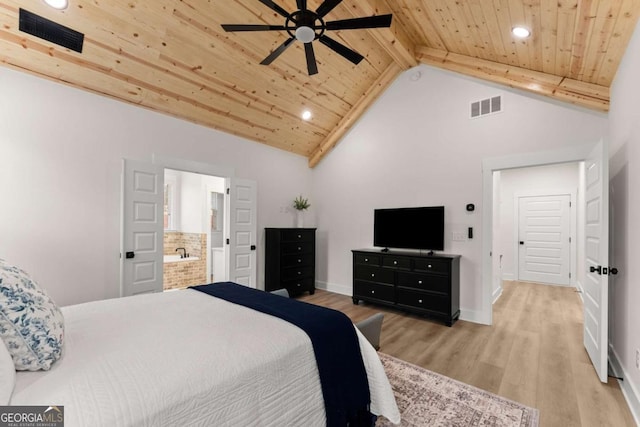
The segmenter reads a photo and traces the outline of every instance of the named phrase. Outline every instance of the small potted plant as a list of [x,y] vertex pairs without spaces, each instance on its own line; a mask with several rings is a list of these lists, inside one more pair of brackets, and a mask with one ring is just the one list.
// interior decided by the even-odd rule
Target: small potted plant
[[304,221],[304,211],[310,207],[309,200],[301,195],[294,199],[293,206],[296,210],[297,215],[296,219],[298,228],[302,228]]

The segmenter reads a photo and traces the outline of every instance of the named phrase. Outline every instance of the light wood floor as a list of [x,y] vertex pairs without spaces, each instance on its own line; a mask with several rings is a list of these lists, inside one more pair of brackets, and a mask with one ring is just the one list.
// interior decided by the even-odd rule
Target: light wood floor
[[459,320],[450,328],[438,323],[416,316],[370,304],[353,305],[350,297],[319,290],[313,295],[300,297],[301,300],[342,311],[356,322],[376,312],[385,312],[380,351],[540,410],[540,427],[563,426],[636,426],[616,379],[602,385],[582,344],[582,304],[575,289],[520,282],[505,282],[503,294],[494,306],[493,327],[485,326]]

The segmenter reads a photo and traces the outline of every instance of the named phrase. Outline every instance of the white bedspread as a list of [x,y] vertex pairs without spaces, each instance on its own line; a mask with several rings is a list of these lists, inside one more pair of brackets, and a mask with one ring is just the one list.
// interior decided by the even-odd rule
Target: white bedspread
[[[86,303],[62,308],[65,319],[65,349],[63,357],[47,372],[18,372],[11,405],[64,405],[66,426],[175,426],[179,425],[228,426],[325,426],[324,403],[312,346],[308,336],[300,329],[280,319],[191,290],[185,290]],[[372,395],[372,412],[399,423],[399,414],[392,391],[376,352],[362,336],[358,334]]]

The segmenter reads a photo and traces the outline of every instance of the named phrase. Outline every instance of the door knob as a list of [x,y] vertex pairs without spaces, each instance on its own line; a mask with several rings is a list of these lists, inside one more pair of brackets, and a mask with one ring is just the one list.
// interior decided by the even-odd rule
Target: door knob
[[128,252],[126,252],[125,257],[127,259],[133,259],[135,257],[135,253],[132,251]]
[[614,267],[610,267],[609,270],[609,274],[613,275],[617,275],[618,273],[618,269]]
[[602,273],[602,267],[600,266],[595,267],[591,265],[589,271],[592,273],[596,272],[601,275]]
[[519,241],[520,246],[521,245],[524,245],[524,241]]

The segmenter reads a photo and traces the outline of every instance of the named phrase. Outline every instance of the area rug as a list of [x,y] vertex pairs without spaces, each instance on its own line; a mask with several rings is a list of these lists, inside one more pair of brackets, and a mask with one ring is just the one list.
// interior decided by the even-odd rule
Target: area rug
[[[413,427],[428,426],[466,427],[470,426],[521,427],[538,427],[538,410],[501,397],[494,394],[416,366],[380,352],[379,354],[395,395],[402,419],[400,426]],[[385,417],[379,417],[375,427],[394,427]]]

